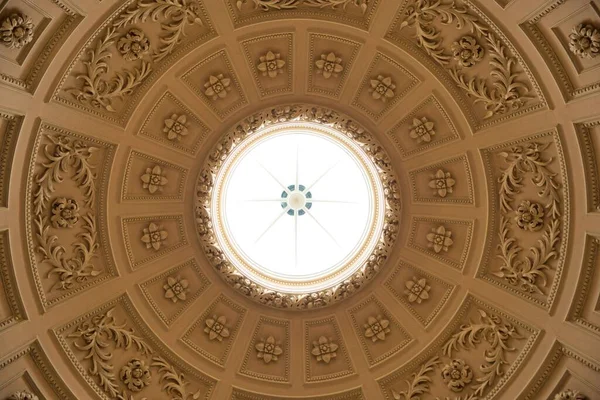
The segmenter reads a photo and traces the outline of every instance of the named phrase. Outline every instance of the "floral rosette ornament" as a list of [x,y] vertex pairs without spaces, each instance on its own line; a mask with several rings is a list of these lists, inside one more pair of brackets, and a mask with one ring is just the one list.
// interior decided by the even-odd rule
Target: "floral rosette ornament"
[[479,62],[483,57],[484,53],[484,49],[477,43],[476,39],[471,36],[464,36],[457,41],[453,43],[452,48],[453,54],[455,59],[460,66],[467,68],[472,66]]
[[521,202],[516,212],[515,220],[517,224],[522,230],[537,231],[542,228],[544,223],[543,219],[544,215],[544,208],[541,204],[524,200],[526,201]]
[[139,59],[149,52],[150,46],[149,40],[141,30],[137,29],[130,29],[124,36],[120,38],[117,44],[117,48],[125,60],[130,61],[134,61]]
[[0,27],[0,36],[3,43],[11,49],[20,49],[33,40],[33,32],[34,26],[31,18],[27,17],[26,15],[15,13],[5,19]]
[[598,56],[600,53],[600,30],[589,24],[579,24],[573,28],[569,37],[569,47],[572,52],[579,57],[584,58],[592,58]]
[[269,336],[267,339],[257,343],[255,347],[257,351],[257,358],[262,359],[266,365],[267,364],[273,361],[277,361],[279,355],[283,354],[283,350],[277,342],[273,336]]
[[73,199],[69,199],[62,197],[54,200],[51,209],[52,214],[51,219],[52,226],[55,228],[73,228],[78,221],[79,217],[79,204]]
[[448,364],[444,366],[441,372],[444,381],[453,392],[461,392],[465,387],[468,384],[472,381],[473,377],[472,369],[466,364],[464,360],[458,359],[454,359]]
[[144,361],[133,357],[126,365],[121,368],[120,375],[121,379],[128,389],[134,392],[139,392],[151,383],[151,378],[150,367],[146,365]]

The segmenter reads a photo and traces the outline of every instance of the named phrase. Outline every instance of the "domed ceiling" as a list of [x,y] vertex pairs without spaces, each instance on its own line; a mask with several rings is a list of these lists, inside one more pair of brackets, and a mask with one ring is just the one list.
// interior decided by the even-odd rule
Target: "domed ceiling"
[[[600,399],[600,3],[596,0],[139,0],[3,0],[0,11],[0,399],[237,399],[406,400],[559,399]],[[284,176],[285,162],[328,169],[336,157],[307,145],[290,153],[264,152],[283,166],[269,171],[276,181],[272,211],[298,223],[313,221],[314,236],[299,242],[304,267],[294,269],[282,235],[260,243],[260,256],[286,255],[284,267],[297,274],[334,262],[335,244],[356,226],[376,226],[358,242],[353,270],[331,271],[332,281],[314,274],[316,285],[283,290],[260,271],[250,275],[229,250],[214,203],[223,187],[219,173],[261,130],[308,126],[339,138],[365,169],[370,208],[318,202],[349,199],[361,173],[341,166],[321,187]],[[250,210],[234,224],[255,239],[271,219]],[[240,162],[239,188],[260,187],[268,177],[259,167]],[[223,190],[244,192],[232,183]]]

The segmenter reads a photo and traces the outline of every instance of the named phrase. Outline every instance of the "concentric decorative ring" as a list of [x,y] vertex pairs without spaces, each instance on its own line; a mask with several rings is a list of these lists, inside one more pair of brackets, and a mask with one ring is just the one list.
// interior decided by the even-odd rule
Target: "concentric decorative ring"
[[[391,167],[390,159],[380,144],[356,122],[330,109],[315,106],[294,104],[267,109],[244,119],[222,138],[210,152],[200,173],[197,183],[196,218],[199,237],[208,259],[226,281],[237,290],[259,303],[277,308],[304,309],[323,307],[345,298],[357,291],[373,278],[387,260],[396,237],[400,207],[397,179]],[[258,137],[257,133],[292,123],[303,123],[339,132],[341,138],[359,151],[370,164],[380,191],[381,218],[370,245],[361,247],[368,250],[362,257],[353,260],[361,260],[354,266],[340,271],[350,271],[337,280],[321,280],[326,283],[312,290],[292,290],[280,285],[270,286],[258,275],[253,275],[235,254],[221,231],[222,222],[215,198],[220,198],[222,182],[222,169],[231,163],[231,157]],[[286,186],[287,195],[281,195],[283,211],[295,208],[284,201],[302,203],[302,211],[307,212],[312,193],[301,194]],[[298,195],[298,199],[286,197]]]

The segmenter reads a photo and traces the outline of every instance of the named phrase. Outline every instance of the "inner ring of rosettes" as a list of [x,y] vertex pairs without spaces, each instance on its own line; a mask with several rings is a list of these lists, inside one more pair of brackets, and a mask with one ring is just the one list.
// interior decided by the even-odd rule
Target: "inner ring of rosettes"
[[[400,205],[397,181],[391,167],[390,159],[381,145],[356,122],[335,111],[321,107],[305,105],[290,105],[270,108],[246,118],[223,136],[210,152],[199,175],[197,186],[196,208],[195,212],[199,237],[208,259],[226,281],[239,292],[262,304],[278,308],[295,309],[306,309],[326,306],[345,298],[359,290],[376,275],[389,256],[398,229]],[[372,194],[371,206],[373,210],[367,234],[358,249],[343,264],[313,279],[303,281],[284,279],[263,272],[259,266],[251,265],[242,258],[228,239],[221,212],[220,201],[225,175],[240,153],[253,143],[285,126],[298,127],[302,125],[336,140],[359,159],[367,176]]]

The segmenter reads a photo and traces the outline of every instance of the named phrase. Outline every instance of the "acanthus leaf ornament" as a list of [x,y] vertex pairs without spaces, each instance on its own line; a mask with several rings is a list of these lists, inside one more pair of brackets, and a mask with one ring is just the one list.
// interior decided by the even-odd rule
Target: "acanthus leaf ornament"
[[[153,70],[152,66],[171,54],[180,43],[185,35],[186,28],[192,24],[203,25],[200,17],[201,11],[199,3],[195,0],[138,0],[131,8],[127,8],[106,30],[103,36],[99,39],[94,47],[86,50],[89,59],[83,62],[86,72],[76,75],[76,81],[83,81],[80,87],[64,89],[81,103],[88,104],[92,107],[112,113],[117,111],[114,104],[115,100],[123,100],[125,96],[131,95],[136,88],[148,77]],[[106,77],[112,72],[109,63],[113,55],[110,49],[122,29],[131,25],[144,23],[149,20],[156,21],[161,17],[166,21],[161,23],[160,47],[151,54],[151,61],[142,60],[138,67],[131,69],[123,69],[114,73],[112,78]],[[141,50],[149,51],[149,45],[144,40],[136,42],[141,46],[139,51],[131,52],[132,47],[123,42],[118,48],[126,50],[127,59],[134,60],[140,58]]]
[[[118,348],[129,349],[134,345],[137,351],[142,355],[150,355],[152,351],[142,338],[138,337],[135,333],[133,329],[126,329],[126,323],[118,324],[113,316],[114,307],[102,314],[96,315],[89,320],[83,322],[77,327],[75,331],[66,337],[75,339],[74,346],[79,350],[86,352],[85,360],[89,360],[90,366],[87,371],[92,377],[97,377],[99,386],[112,397],[119,396],[119,387],[116,381],[115,373],[113,371],[114,367],[110,362],[113,356],[112,352],[108,348],[111,342]],[[144,386],[142,384],[133,387]]]
[[[499,270],[491,273],[525,292],[543,294],[541,287],[545,286],[547,282],[546,270],[552,269],[550,262],[558,257],[558,245],[561,233],[560,222],[560,198],[558,193],[559,183],[555,181],[556,174],[547,169],[553,158],[545,158],[543,152],[549,145],[532,142],[513,147],[506,151],[499,153],[508,165],[502,172],[499,180],[499,199],[502,215],[500,219],[498,235],[500,239],[498,258],[503,260]],[[544,230],[541,238],[537,240],[537,244],[529,249],[529,256],[519,257],[522,250],[517,241],[511,234],[509,214],[515,212],[512,205],[516,195],[520,193],[524,185],[524,176],[527,172],[532,174],[531,181],[538,189],[538,195],[540,199],[547,199],[543,207],[536,203],[522,202],[517,210],[515,220],[517,225],[533,231],[541,230],[543,222],[542,217],[546,214],[550,219]]]
[[[399,26],[400,30],[409,27],[414,27],[417,45],[423,49],[433,60],[445,68],[458,86],[465,91],[468,96],[474,99],[474,103],[482,103],[486,111],[484,118],[490,118],[498,114],[505,114],[524,106],[527,101],[533,98],[529,93],[531,89],[528,85],[520,81],[520,74],[514,69],[517,62],[515,58],[507,54],[506,46],[477,17],[469,12],[468,8],[459,6],[454,2],[447,2],[443,0],[415,0],[405,11],[405,18]],[[470,66],[475,59],[480,59],[483,54],[483,45],[473,43],[478,39],[484,41],[488,47],[487,51],[490,57],[491,70],[489,74],[491,83],[486,79],[475,76],[470,78],[455,65],[451,65],[453,56],[456,56],[456,63],[460,66]],[[457,29],[468,28],[471,35],[467,41],[459,40],[453,53],[444,48],[441,33],[434,25],[436,18],[444,25],[455,24]],[[462,55],[468,55],[461,50],[470,50],[470,55],[464,63]]]
[[[349,4],[359,8],[364,13],[366,12],[368,5],[368,0],[251,0],[255,9],[260,9],[265,12],[275,10],[292,10],[298,8],[298,6],[303,5],[310,7],[323,9],[324,8],[330,8],[334,10],[338,8],[345,10]],[[249,0],[238,0],[236,3],[238,10],[242,10],[243,6]]]
[[570,389],[566,389],[558,393],[554,396],[554,400],[587,400],[587,397],[581,393],[579,391]]
[[[92,262],[98,248],[95,210],[96,184],[95,166],[89,161],[97,148],[85,145],[82,141],[61,135],[46,135],[53,144],[44,146],[43,152],[47,161],[42,164],[43,170],[34,178],[38,188],[33,193],[34,230],[38,244],[35,250],[42,256],[42,262],[47,262],[51,267],[47,277],[57,275],[58,279],[50,290],[68,290],[75,286],[103,273],[97,269]],[[71,166],[74,170],[72,178],[83,192],[85,207],[89,210],[80,217],[83,221],[82,232],[76,233],[77,240],[73,245],[73,251],[68,253],[65,247],[58,243],[59,237],[50,233],[51,224],[57,227],[68,226],[77,222],[75,212],[79,213],[79,206],[62,198],[58,198],[52,208],[53,218],[47,216],[50,199],[57,187],[63,181]]]
[[[278,10],[282,10],[295,9],[302,0],[251,0],[254,4],[254,8],[259,8],[263,11]],[[236,4],[237,8],[241,10],[243,5],[248,1],[246,0],[238,0]]]
[[18,391],[11,394],[7,399],[8,400],[39,400],[39,397],[36,395],[27,390],[22,390],[24,391]]

